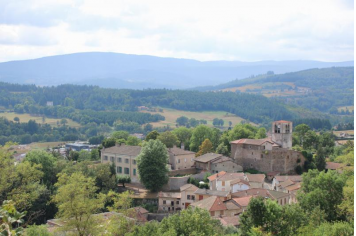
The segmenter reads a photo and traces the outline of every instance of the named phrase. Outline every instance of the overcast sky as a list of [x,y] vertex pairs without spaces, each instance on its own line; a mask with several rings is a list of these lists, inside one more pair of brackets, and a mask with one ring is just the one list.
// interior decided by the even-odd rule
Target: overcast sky
[[204,61],[211,60],[235,60],[248,61],[271,60],[297,60],[302,59],[328,61],[339,61],[354,60],[354,11],[353,0],[223,0],[219,1],[181,0],[172,1],[168,0],[153,1],[115,0],[0,0],[0,61],[5,61],[36,58],[45,56],[90,51],[101,51],[151,55],[167,57],[188,58]]

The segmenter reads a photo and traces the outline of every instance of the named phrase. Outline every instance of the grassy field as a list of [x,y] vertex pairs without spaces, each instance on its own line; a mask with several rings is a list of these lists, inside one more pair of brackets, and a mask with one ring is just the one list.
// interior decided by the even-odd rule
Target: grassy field
[[189,118],[194,118],[198,120],[202,119],[207,120],[209,126],[213,126],[212,122],[214,118],[224,119],[224,127],[228,127],[230,121],[232,122],[232,126],[233,126],[239,123],[244,120],[240,117],[234,115],[230,113],[228,113],[221,111],[214,111],[194,112],[177,110],[175,109],[163,108],[163,112],[152,112],[144,111],[142,112],[147,112],[153,114],[159,114],[165,116],[165,120],[163,121],[150,123],[155,127],[160,127],[164,126],[169,125],[173,128],[176,124],[176,120],[178,117],[185,116]]
[[62,142],[49,142],[37,143],[39,142],[29,144],[27,145],[21,145],[15,146],[13,150],[17,152],[15,153],[26,153],[32,150],[45,150],[49,148],[57,147],[59,145],[63,145],[67,142],[60,141]]
[[338,136],[342,133],[346,133],[350,135],[354,135],[354,130],[345,130],[341,131],[333,131],[333,133],[337,136]]
[[[42,117],[40,116],[33,116],[29,114],[17,114],[13,112],[7,112],[3,113],[0,113],[0,117],[4,117],[8,119],[9,120],[13,121],[15,117],[18,117],[20,120],[20,122],[24,122],[25,123],[29,121],[30,120],[35,120],[37,123],[42,124]],[[57,126],[57,120],[59,123],[61,119],[49,118],[45,118],[45,122],[43,123],[49,124],[52,126]],[[72,127],[80,127],[80,124],[70,119],[66,119],[68,123],[65,125]]]
[[343,109],[346,113],[346,109],[350,110],[348,111],[350,112],[354,111],[354,106],[340,106],[342,107],[338,107],[338,110],[340,113]]

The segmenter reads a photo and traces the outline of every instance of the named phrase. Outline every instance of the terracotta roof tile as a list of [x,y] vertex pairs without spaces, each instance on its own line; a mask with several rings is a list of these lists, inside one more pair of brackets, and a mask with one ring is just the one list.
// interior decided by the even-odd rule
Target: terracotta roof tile
[[263,174],[246,174],[246,176],[249,182],[255,182],[264,183],[265,175]]
[[195,152],[185,150],[180,148],[174,147],[173,148],[169,148],[168,151],[169,152],[175,155],[184,155],[195,154]]
[[217,178],[218,181],[227,181],[239,178],[244,178],[244,173],[227,173],[222,176]]
[[235,226],[235,227],[239,225],[240,225],[240,218],[237,216],[224,216],[217,219],[221,220],[220,221],[222,225],[227,226]]
[[203,155],[195,158],[194,160],[198,162],[206,163],[211,161],[223,155],[221,154],[211,153],[207,153]]
[[158,195],[159,198],[181,198],[181,193],[179,192],[159,192]]
[[121,146],[115,146],[103,149],[102,148],[102,153],[108,153],[119,154],[133,156],[137,156],[140,154],[141,150],[141,146],[129,146],[123,145]]
[[284,176],[275,176],[275,179],[279,181],[279,182],[283,182],[289,179],[294,182],[301,182],[302,180],[302,176],[300,175],[288,175]]
[[340,163],[330,162],[326,162],[326,166],[325,169],[335,170],[340,168],[344,166]]
[[191,188],[192,191],[195,191],[199,188],[194,185],[190,184],[186,184],[182,186],[181,185],[180,190],[181,192]]
[[237,179],[233,179],[235,180],[230,181],[230,185],[239,184],[237,183],[245,184],[249,186],[250,186],[249,182],[245,180],[238,178]]
[[214,181],[216,178],[226,174],[226,172],[225,171],[221,171],[221,172],[215,174],[208,177],[209,182],[210,181]]
[[247,207],[252,197],[253,196],[247,196],[245,197],[237,198],[233,198],[233,199],[239,206],[243,207]]

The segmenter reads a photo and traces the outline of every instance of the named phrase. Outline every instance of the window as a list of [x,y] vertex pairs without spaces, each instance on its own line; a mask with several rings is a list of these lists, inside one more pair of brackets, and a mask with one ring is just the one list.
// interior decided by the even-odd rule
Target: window
[[122,173],[122,167],[117,167],[117,173]]
[[261,154],[261,158],[263,158],[263,154]]
[[129,168],[124,168],[124,174],[131,174],[129,172]]
[[195,195],[191,195],[191,200],[195,200]]
[[184,161],[185,162],[188,160],[185,158]]
[[136,160],[134,160],[132,161],[135,166],[136,164]]
[[176,201],[176,204],[179,205],[179,201]]
[[114,157],[110,157],[110,159],[113,163],[114,161]]
[[104,160],[108,160],[108,156],[104,156]]
[[252,154],[253,156],[253,151]]
[[125,163],[129,163],[129,159],[125,159]]
[[163,200],[163,204],[166,204],[166,200]]
[[222,186],[225,186],[225,181],[222,181]]
[[136,176],[136,169],[133,169],[133,175]]
[[187,195],[187,200],[190,200],[191,195]]
[[118,157],[120,158],[117,158],[117,162],[121,163],[122,162],[122,158]]
[[180,163],[180,159],[179,160],[178,158],[177,163]]
[[249,145],[249,149],[251,149],[251,145]]

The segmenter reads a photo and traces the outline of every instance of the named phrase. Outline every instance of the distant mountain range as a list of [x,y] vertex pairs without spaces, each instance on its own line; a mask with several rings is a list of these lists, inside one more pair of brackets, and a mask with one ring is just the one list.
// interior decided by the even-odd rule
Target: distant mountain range
[[25,84],[34,84],[44,86],[65,84],[96,85],[109,88],[127,88],[134,89],[157,88],[183,89],[201,86],[222,84],[237,79],[242,79],[254,75],[264,74],[268,71],[272,71],[276,74],[298,71],[313,68],[337,67],[354,66],[354,61],[338,62],[331,62],[309,61],[304,60],[296,61],[269,61],[251,62],[229,61],[211,61],[203,62],[195,60],[157,57],[152,56],[102,52],[88,52],[46,57],[31,60],[13,61],[0,63],[0,81],[7,82]]

